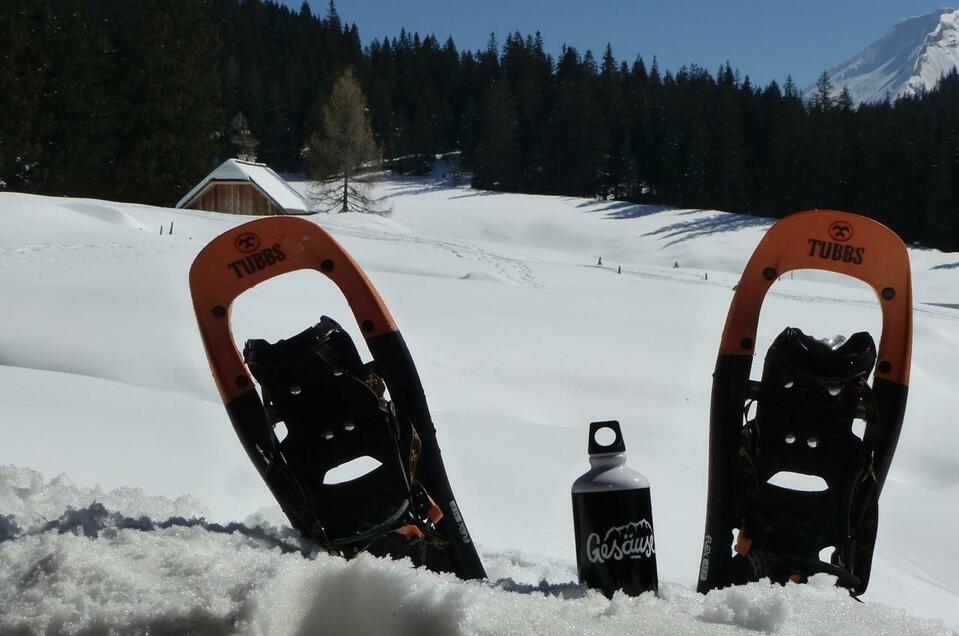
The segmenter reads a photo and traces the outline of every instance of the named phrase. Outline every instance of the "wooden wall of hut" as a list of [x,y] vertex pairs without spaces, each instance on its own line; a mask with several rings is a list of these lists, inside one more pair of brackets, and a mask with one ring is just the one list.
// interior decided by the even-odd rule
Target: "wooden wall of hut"
[[248,182],[213,182],[184,207],[191,209],[246,215],[264,215],[285,214],[284,210],[275,204],[255,186]]

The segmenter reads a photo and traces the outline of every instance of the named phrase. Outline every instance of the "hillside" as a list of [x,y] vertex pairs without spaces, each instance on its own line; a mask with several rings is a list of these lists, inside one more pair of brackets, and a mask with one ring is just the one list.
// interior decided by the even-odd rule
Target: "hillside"
[[[701,597],[692,592],[702,540],[710,379],[726,309],[742,267],[769,221],[705,210],[674,210],[581,199],[488,193],[431,180],[395,180],[378,186],[394,207],[390,218],[343,215],[310,217],[342,242],[371,276],[401,328],[422,375],[453,487],[496,586],[468,584],[368,558],[354,564],[282,553],[266,539],[178,527],[152,532],[116,528],[102,518],[97,541],[51,531],[0,543],[0,609],[0,632],[22,624],[51,631],[123,625],[208,632],[295,633],[311,616],[318,633],[381,633],[385,624],[398,633],[581,633],[626,628],[654,633],[731,633],[754,629],[783,633],[942,633],[959,624],[955,502],[959,479],[952,415],[959,407],[952,351],[959,340],[957,303],[959,257],[930,250],[911,250],[916,304],[913,370],[905,427],[882,502],[878,547],[865,606],[851,601],[824,579],[811,586],[772,587],[762,583]],[[283,519],[237,442],[218,399],[197,334],[187,287],[188,266],[204,243],[245,218],[89,200],[0,194],[6,230],[0,237],[0,285],[6,302],[0,340],[0,467],[0,511],[26,532],[96,499],[109,511],[155,519],[200,515],[217,522],[240,521],[284,542]],[[663,597],[607,600],[567,584],[575,578],[569,486],[586,467],[587,422],[614,417],[622,421],[630,465],[650,477]],[[787,323],[821,336],[879,328],[879,307],[866,287],[830,276],[800,274],[778,282],[762,314],[759,354]],[[361,340],[334,288],[316,274],[301,272],[269,282],[241,297],[234,307],[235,338],[281,339],[330,314]]]

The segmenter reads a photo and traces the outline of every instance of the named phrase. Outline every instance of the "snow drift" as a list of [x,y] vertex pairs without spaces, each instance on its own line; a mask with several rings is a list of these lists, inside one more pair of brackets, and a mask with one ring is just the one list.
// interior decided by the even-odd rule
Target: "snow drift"
[[[62,476],[50,481],[29,469],[0,467],[0,506],[9,513],[6,522],[24,528],[14,536],[0,537],[0,633],[54,633],[170,633],[299,635],[306,634],[395,634],[451,636],[457,634],[579,634],[642,633],[669,635],[723,634],[746,630],[784,634],[834,633],[851,634],[940,634],[941,624],[918,621],[899,610],[855,602],[826,575],[816,575],[809,585],[780,587],[764,581],[703,596],[677,583],[662,586],[659,598],[647,593],[635,599],[619,594],[611,600],[568,581],[534,581],[541,572],[505,555],[486,554],[494,583],[461,582],[454,577],[413,569],[408,562],[395,562],[363,556],[353,561],[283,549],[290,538],[266,521],[251,518],[241,529],[227,530],[183,522],[170,524],[143,516],[143,512],[185,511],[186,501],[168,502],[132,489],[106,493],[77,488]],[[59,506],[66,506],[52,528],[47,521]],[[109,513],[94,498],[110,501],[119,508]],[[130,514],[142,515],[133,525]]]

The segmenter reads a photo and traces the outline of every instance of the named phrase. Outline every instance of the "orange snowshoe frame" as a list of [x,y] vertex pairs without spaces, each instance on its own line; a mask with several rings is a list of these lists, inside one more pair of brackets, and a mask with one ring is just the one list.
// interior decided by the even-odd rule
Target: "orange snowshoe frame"
[[[908,390],[912,332],[912,298],[909,259],[905,245],[895,233],[874,220],[846,212],[823,210],[795,213],[775,223],[763,237],[746,266],[729,308],[713,378],[710,416],[708,497],[703,552],[697,586],[701,593],[738,582],[733,573],[733,531],[741,528],[748,513],[740,462],[745,403],[751,398],[750,374],[760,312],[766,294],[776,280],[790,270],[813,269],[841,273],[865,282],[875,291],[882,310],[882,330],[872,387],[875,409],[865,437],[873,450],[872,469],[874,480],[867,492],[863,527],[854,530],[851,539],[852,562],[842,564],[852,575],[851,593],[858,595],[865,591],[869,577],[878,519],[878,498],[887,475],[902,425]],[[748,551],[750,539],[740,535],[737,548],[741,555]],[[830,565],[824,563],[821,571],[830,571]]]
[[198,254],[190,270],[190,285],[199,329],[217,387],[236,432],[253,463],[296,528],[306,535],[323,542],[323,522],[317,517],[295,479],[273,466],[259,449],[274,432],[250,372],[234,342],[230,321],[232,303],[240,294],[263,281],[297,270],[313,268],[333,281],[346,298],[397,409],[410,417],[422,444],[416,476],[445,514],[435,527],[449,545],[440,550],[433,550],[425,565],[434,570],[452,572],[463,579],[482,578],[486,575],[450,488],[421,382],[403,337],[378,292],[355,261],[327,232],[308,220],[292,217],[272,217],[247,222],[215,238]]

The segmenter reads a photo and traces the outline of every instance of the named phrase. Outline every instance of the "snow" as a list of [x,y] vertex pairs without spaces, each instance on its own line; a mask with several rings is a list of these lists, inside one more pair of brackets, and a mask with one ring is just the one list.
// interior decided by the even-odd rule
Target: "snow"
[[943,75],[959,65],[959,10],[941,14],[939,23],[926,39],[926,43],[921,52],[915,68],[915,73],[909,80],[905,93],[912,94],[933,88]]
[[[0,344],[0,515],[0,545],[0,632],[194,631],[208,633],[604,633],[617,630],[645,633],[954,633],[959,621],[956,584],[959,472],[951,414],[959,409],[955,363],[959,257],[930,250],[911,250],[916,302],[913,370],[905,426],[880,509],[880,530],[870,587],[860,605],[824,578],[802,587],[759,583],[700,596],[694,590],[703,530],[710,379],[732,285],[770,221],[709,211],[669,209],[567,198],[479,192],[433,180],[395,179],[376,186],[394,208],[390,218],[344,214],[309,217],[332,232],[368,272],[398,322],[423,378],[454,490],[491,578],[488,583],[469,583],[369,557],[353,562],[281,549],[297,543],[237,441],[215,391],[195,326],[187,282],[188,266],[206,242],[247,217],[96,201],[0,193],[5,232],[0,235],[0,286],[6,298]],[[576,586],[569,485],[585,470],[588,422],[620,419],[630,464],[651,480],[661,596],[606,598]],[[786,324],[823,336],[879,328],[880,314],[872,292],[847,278],[801,272],[777,282],[762,312],[759,355]],[[233,311],[236,339],[288,337],[327,313],[362,340],[334,286],[314,272],[299,272],[267,282],[238,298]],[[162,522],[204,516],[207,525]],[[160,235],[155,228],[172,220],[176,233]],[[97,539],[69,529],[94,527]]]
[[[893,99],[934,88],[943,75],[959,65],[959,10],[940,9],[934,13],[902,20],[872,45],[827,72],[833,86],[833,96],[838,96],[844,87],[848,88],[854,104],[877,102],[887,98]],[[814,84],[803,91],[807,99],[817,92]]]
[[280,176],[266,165],[231,158],[225,161],[208,175],[198,184],[178,201],[175,207],[180,208],[184,207],[194,198],[205,189],[207,185],[215,181],[248,181],[253,183],[261,189],[277,205],[288,213],[308,213],[308,207],[303,197],[295,190]]
[[[78,522],[45,532],[27,532],[0,545],[0,570],[9,584],[0,586],[0,633],[28,630],[40,633],[121,633],[354,634],[603,634],[628,631],[655,634],[729,634],[750,631],[785,634],[835,633],[850,634],[940,634],[942,625],[912,618],[899,609],[856,603],[826,575],[816,575],[808,585],[777,586],[764,581],[701,596],[685,585],[662,584],[659,597],[648,593],[634,599],[618,594],[611,600],[575,584],[526,583],[513,577],[544,573],[543,563],[534,568],[512,554],[485,553],[492,583],[462,582],[451,576],[413,569],[408,561],[394,562],[362,556],[351,563],[322,554],[288,553],[256,536],[175,525],[153,531],[120,526],[106,519],[84,533]],[[0,500],[7,506],[18,487],[30,492],[14,496],[13,509],[40,489],[44,498],[84,506],[91,496],[62,478],[47,482],[32,470],[0,469]],[[157,498],[139,500],[125,492],[98,494],[123,506],[164,508]],[[546,575],[570,577],[574,572],[546,564]],[[276,528],[259,520],[264,537],[276,533]],[[179,509],[183,504],[171,501],[165,506]],[[138,520],[144,528],[153,520]]]

